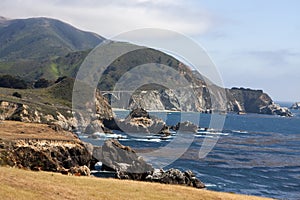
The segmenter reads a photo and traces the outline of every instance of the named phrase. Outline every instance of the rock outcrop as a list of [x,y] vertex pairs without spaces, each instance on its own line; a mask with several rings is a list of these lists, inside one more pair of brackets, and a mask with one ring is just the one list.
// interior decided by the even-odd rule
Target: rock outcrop
[[24,103],[19,103],[7,101],[0,100],[0,120],[9,120],[25,122],[40,123],[44,123],[53,124],[61,126],[65,130],[71,130],[77,126],[77,119],[72,115],[72,111],[69,109],[61,109],[59,111],[54,107],[47,105],[43,105],[43,109],[36,105],[34,106],[28,105]]
[[241,113],[253,113],[264,114],[277,115],[291,117],[292,115],[288,108],[281,107],[280,105],[274,103],[272,99],[265,93],[261,90],[256,90],[240,88],[233,88],[229,90],[227,90],[228,106],[228,110],[231,111]]
[[81,142],[58,140],[34,139],[17,139],[19,140],[7,141],[1,141],[0,146],[3,150],[1,154],[1,164],[4,164],[15,167],[31,169],[32,170],[38,170],[58,172],[62,172],[77,166],[88,166],[91,159],[91,154],[89,153]]
[[260,108],[260,113],[265,114],[278,115],[288,117],[292,117],[293,115],[288,108],[284,107],[282,107],[279,105],[272,102],[272,104]]
[[297,110],[300,109],[300,102],[297,102],[293,104],[290,108],[291,109]]
[[102,163],[102,170],[111,171],[116,172],[116,178],[123,179],[137,180],[142,181],[157,182],[167,184],[171,184],[191,186],[197,188],[204,188],[205,186],[200,180],[196,178],[194,174],[190,171],[183,172],[177,169],[170,169],[165,171],[161,169],[154,169],[151,165],[147,163],[140,157],[136,154],[134,150],[129,147],[121,145],[117,140],[107,140],[102,147],[94,147],[93,153],[93,157]]
[[172,130],[177,131],[188,132],[197,133],[198,129],[198,126],[188,121],[184,122],[178,122],[176,125],[172,126],[171,127]]
[[149,173],[154,170],[151,165],[147,164],[143,159],[136,154],[134,150],[127,146],[124,146],[116,140],[107,140],[102,147],[94,148],[93,156],[99,161],[103,163],[102,170],[113,171],[117,171],[117,177],[121,179],[144,180]]
[[265,107],[269,107],[275,109],[273,100],[269,96],[261,90],[256,90],[240,88],[224,89],[212,85],[208,86],[204,83],[200,82],[200,86],[194,86],[189,89],[190,93],[179,92],[173,89],[148,90],[136,92],[132,95],[130,103],[126,109],[132,109],[139,107],[149,110],[158,110],[165,111],[163,110],[195,112],[225,112],[248,113],[271,114],[286,116],[290,115],[288,109],[281,109],[278,105],[276,108],[276,112],[265,112]]
[[103,122],[105,126],[106,127],[112,130],[119,130],[124,132],[131,133],[160,134],[166,135],[170,134],[169,129],[166,124],[163,120],[152,117],[149,114],[145,109],[141,108],[137,108],[132,110],[130,114],[124,119],[118,119],[104,120]]
[[93,108],[88,114],[90,115],[85,116],[80,113],[76,113],[72,112],[71,108],[64,106],[65,107],[46,104],[44,104],[37,102],[28,102],[24,100],[20,100],[19,102],[15,101],[0,100],[0,120],[9,120],[25,122],[39,123],[50,124],[54,124],[62,127],[62,129],[71,131],[72,130],[80,128],[83,128],[83,133],[87,128],[86,133],[103,132],[110,132],[102,124],[102,119],[111,119],[113,116],[111,108],[104,97],[97,90],[95,97],[95,103]]
[[190,186],[197,188],[205,188],[205,186],[200,180],[196,178],[192,171],[188,170],[188,171],[183,172],[177,169],[173,169],[174,168],[165,171],[162,169],[155,169],[152,174],[151,174],[146,177],[146,181],[163,183],[168,184],[174,184]]

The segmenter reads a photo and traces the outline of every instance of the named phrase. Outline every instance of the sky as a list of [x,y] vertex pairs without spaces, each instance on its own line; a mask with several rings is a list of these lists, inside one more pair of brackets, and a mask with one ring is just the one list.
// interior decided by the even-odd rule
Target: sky
[[257,89],[262,89],[276,101],[300,101],[300,1],[294,0],[247,0],[243,1],[235,0],[218,1],[214,0],[123,0],[52,0],[0,0],[0,16],[13,19],[18,18],[38,17],[42,16],[54,18],[67,22],[80,29],[94,32],[104,37],[109,38],[124,32],[140,28],[160,28],[175,31],[183,34],[192,39],[204,48],[215,64],[226,87],[241,87]]

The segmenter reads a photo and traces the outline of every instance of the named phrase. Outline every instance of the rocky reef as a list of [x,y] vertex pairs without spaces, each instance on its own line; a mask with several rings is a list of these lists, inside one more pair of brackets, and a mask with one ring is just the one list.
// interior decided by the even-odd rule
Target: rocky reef
[[296,102],[289,108],[292,109],[296,110],[300,109],[300,102]]
[[116,172],[116,178],[123,179],[137,180],[141,181],[156,182],[167,184],[171,184],[191,186],[197,188],[204,188],[205,186],[191,171],[187,171],[183,172],[177,169],[170,169],[166,170],[160,169],[154,169],[150,164],[146,163],[142,157],[138,156],[134,150],[127,146],[122,145],[116,140],[106,140],[102,147],[94,147],[93,152],[93,156],[98,161],[102,162],[102,169],[100,170],[112,171]]

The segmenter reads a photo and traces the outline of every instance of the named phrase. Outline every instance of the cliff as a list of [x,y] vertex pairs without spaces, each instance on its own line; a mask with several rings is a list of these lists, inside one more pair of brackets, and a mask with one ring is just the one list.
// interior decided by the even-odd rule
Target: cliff
[[[166,110],[181,111],[204,112],[225,112],[248,113],[254,113],[287,116],[292,116],[292,113],[287,108],[283,108],[273,102],[269,95],[260,90],[255,90],[239,88],[226,89],[224,90],[216,86],[208,86],[204,84],[200,87],[195,88],[191,87],[194,95],[191,95],[187,93],[179,93],[171,89],[149,90],[144,90],[137,92],[131,97],[129,106],[126,108],[131,109],[138,107],[141,107],[150,110]],[[214,100],[222,99],[212,106],[212,99],[216,99]]]
[[228,111],[238,112],[239,113],[252,113],[267,114],[285,116],[291,117],[292,115],[288,108],[282,107],[279,105],[274,103],[270,96],[262,91],[263,90],[256,90],[240,88],[231,88],[233,89],[228,89],[226,90],[228,102]]
[[[89,166],[91,155],[87,150],[83,143],[74,135],[70,132],[61,130],[57,131],[51,126],[43,124],[28,123],[5,121],[0,123],[0,165],[7,165],[20,168],[25,168],[33,170],[38,170],[58,172],[63,172],[74,169],[74,167]],[[88,175],[88,168],[86,172]]]

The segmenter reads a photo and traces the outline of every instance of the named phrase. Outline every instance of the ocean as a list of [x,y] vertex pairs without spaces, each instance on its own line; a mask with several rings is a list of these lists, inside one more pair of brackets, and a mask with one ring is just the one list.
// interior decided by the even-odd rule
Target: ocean
[[[285,117],[267,115],[253,114],[240,115],[234,114],[228,114],[224,116],[225,122],[222,130],[209,130],[201,129],[195,134],[190,133],[193,139],[187,150],[173,162],[167,164],[164,168],[177,168],[181,170],[192,170],[201,181],[205,183],[208,189],[211,190],[245,194],[276,198],[279,199],[300,199],[300,111],[292,110],[294,117],[289,118]],[[149,151],[162,150],[177,137],[176,132],[166,138],[162,138],[158,135],[151,136],[147,135],[139,136],[135,136],[117,131],[108,137],[115,138],[119,138],[121,144],[130,146],[140,152]],[[182,116],[186,119],[194,122],[199,120],[200,127],[208,127],[211,119],[211,114],[169,112],[167,113],[152,112],[151,114],[163,118],[169,125],[173,125],[180,121]],[[202,146],[205,139],[212,138],[216,143],[206,157],[199,159],[199,151]],[[165,161],[165,156],[156,155],[150,159],[150,163],[158,166]],[[83,139],[96,145],[102,145],[107,136],[94,140],[82,136]],[[124,117],[129,113],[125,111],[116,111],[115,114],[120,117]],[[177,148],[173,148],[174,152],[183,151],[179,144]]]

